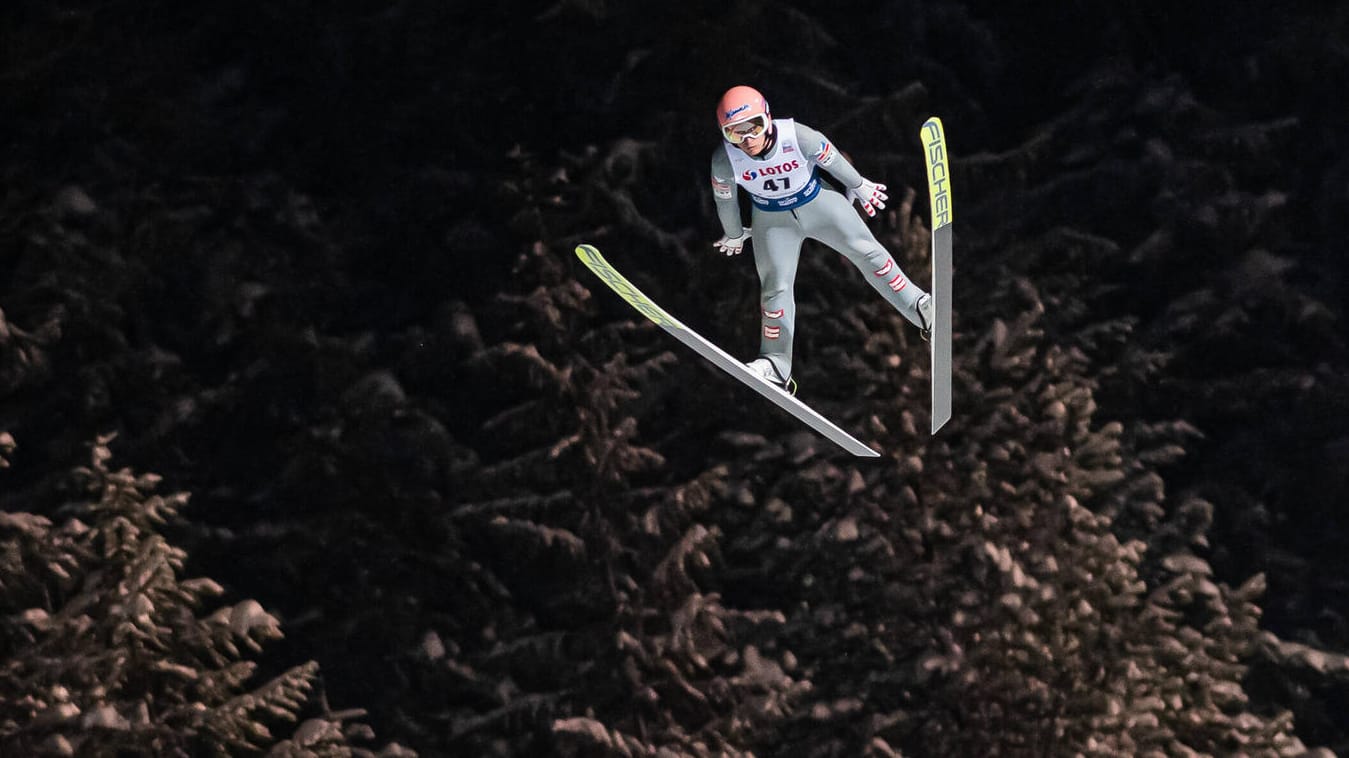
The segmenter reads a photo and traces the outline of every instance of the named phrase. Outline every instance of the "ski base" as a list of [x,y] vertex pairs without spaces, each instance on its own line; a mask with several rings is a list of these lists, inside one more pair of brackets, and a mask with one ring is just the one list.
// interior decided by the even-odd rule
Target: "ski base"
[[926,160],[931,209],[934,318],[930,338],[931,360],[931,434],[936,434],[952,417],[952,320],[953,268],[952,235],[953,209],[949,168],[949,155],[946,148],[943,125],[939,118],[933,117],[924,122],[921,133]]
[[657,305],[611,266],[593,245],[583,244],[576,247],[575,252],[582,262],[613,290],[639,312],[713,364],[751,388],[823,436],[854,455],[861,457],[880,457],[880,453],[861,442],[786,391],[751,372],[744,364],[683,324]]

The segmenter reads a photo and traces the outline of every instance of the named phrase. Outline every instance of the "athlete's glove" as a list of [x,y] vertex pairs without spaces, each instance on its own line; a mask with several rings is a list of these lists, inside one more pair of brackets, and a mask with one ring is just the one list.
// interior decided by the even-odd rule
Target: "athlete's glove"
[[858,202],[869,217],[874,217],[877,211],[884,209],[888,196],[885,192],[886,186],[872,182],[864,178],[858,187],[849,189],[847,195],[849,199]]
[[714,245],[718,250],[728,256],[737,255],[741,253],[745,242],[749,240],[751,233],[751,228],[744,228],[742,234],[738,237],[732,238],[724,236],[718,241]]

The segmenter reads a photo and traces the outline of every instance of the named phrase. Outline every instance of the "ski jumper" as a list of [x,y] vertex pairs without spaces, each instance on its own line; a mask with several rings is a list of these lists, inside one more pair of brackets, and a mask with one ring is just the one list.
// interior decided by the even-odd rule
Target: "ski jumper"
[[754,158],[732,144],[724,144],[713,152],[711,164],[712,185],[718,216],[727,237],[739,237],[744,233],[736,191],[743,186],[752,201],[751,223],[754,260],[760,277],[762,322],[760,356],[769,359],[784,380],[791,376],[795,314],[794,285],[801,247],[806,238],[817,240],[846,256],[864,275],[867,281],[904,317],[922,329],[916,303],[926,293],[903,273],[893,258],[878,241],[846,197],[823,182],[818,169],[824,169],[847,188],[862,185],[863,178],[822,133],[790,119],[772,119],[777,138],[771,149]]

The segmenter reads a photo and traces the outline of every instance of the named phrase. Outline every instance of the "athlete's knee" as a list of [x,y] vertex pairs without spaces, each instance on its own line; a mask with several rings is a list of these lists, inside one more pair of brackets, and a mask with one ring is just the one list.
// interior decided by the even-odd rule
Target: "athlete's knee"
[[879,266],[890,257],[888,252],[881,246],[872,240],[855,238],[846,241],[840,251],[847,257],[858,265],[872,264]]
[[867,272],[882,276],[897,268],[897,264],[891,255],[882,248],[870,248],[853,259],[857,266]]
[[895,265],[894,259],[884,248],[878,247],[870,247],[863,253],[862,258],[868,266],[872,267],[873,270],[879,269],[888,265],[891,266]]
[[761,283],[761,300],[766,307],[770,304],[776,304],[784,298],[789,298],[792,293],[792,285],[788,282],[777,280],[766,280]]

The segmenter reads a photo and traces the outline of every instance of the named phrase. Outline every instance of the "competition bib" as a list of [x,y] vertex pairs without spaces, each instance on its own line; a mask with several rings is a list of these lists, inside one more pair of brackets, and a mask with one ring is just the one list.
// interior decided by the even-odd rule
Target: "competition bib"
[[772,152],[763,158],[751,158],[740,149],[728,144],[725,147],[733,169],[736,183],[748,192],[754,205],[764,210],[783,211],[802,205],[815,197],[820,188],[820,179],[797,143],[795,125],[793,119],[773,119],[777,132],[777,142]]

